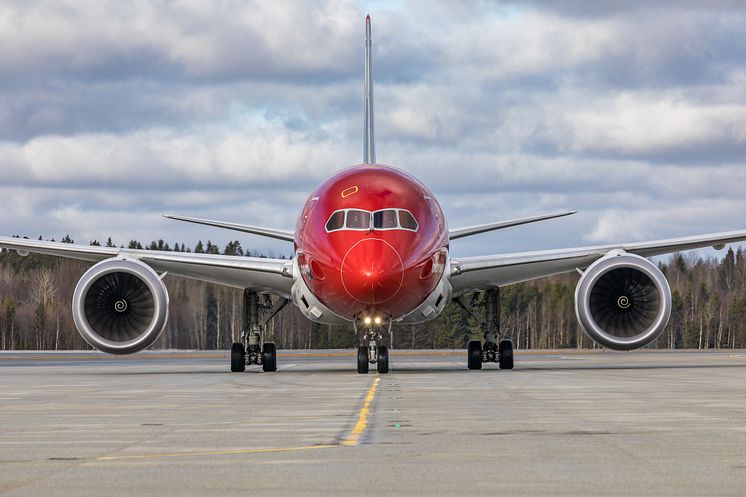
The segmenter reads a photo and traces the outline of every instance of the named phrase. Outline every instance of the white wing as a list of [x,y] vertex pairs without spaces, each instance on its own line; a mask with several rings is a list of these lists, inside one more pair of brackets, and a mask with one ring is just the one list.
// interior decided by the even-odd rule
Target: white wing
[[166,271],[170,274],[241,288],[247,288],[289,298],[292,284],[292,261],[284,259],[277,259],[206,254],[126,249],[70,244],[4,237],[0,237],[0,248],[14,249],[20,253],[31,252],[95,262],[113,257],[122,256],[139,259],[161,273]]
[[644,242],[600,246],[470,257],[451,259],[451,281],[454,296],[476,292],[487,288],[505,285],[585,268],[597,259],[614,249],[619,249],[645,257],[648,257],[710,246],[721,248],[726,244],[746,240],[746,230]]

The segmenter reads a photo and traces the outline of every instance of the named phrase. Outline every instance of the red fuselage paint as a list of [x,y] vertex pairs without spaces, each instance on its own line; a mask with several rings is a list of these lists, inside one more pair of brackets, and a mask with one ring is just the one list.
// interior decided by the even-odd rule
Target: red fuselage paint
[[[411,312],[432,293],[441,277],[447,256],[448,244],[448,230],[442,210],[431,192],[419,181],[407,173],[389,166],[364,164],[350,167],[333,175],[311,193],[297,222],[294,242],[302,277],[313,294],[333,312],[346,319],[352,319],[364,313],[374,313],[396,318]],[[342,230],[327,232],[326,226],[331,214],[342,209],[357,209],[372,212],[384,209],[405,209],[413,215],[418,225],[416,231],[400,229],[386,230]]]

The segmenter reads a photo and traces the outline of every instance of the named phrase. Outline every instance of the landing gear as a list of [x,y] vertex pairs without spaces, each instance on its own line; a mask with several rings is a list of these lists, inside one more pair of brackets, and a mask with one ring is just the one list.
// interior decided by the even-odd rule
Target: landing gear
[[262,342],[267,323],[290,301],[286,299],[280,299],[273,303],[269,295],[261,295],[254,291],[246,289],[244,293],[243,312],[245,329],[242,335],[243,342],[233,344],[231,352],[231,372],[244,372],[246,365],[262,365],[263,371],[268,372],[276,371],[276,348],[273,342]]
[[385,328],[390,333],[392,324],[389,318],[385,319],[379,316],[375,318],[361,315],[356,318],[354,322],[356,330],[361,331],[361,340],[363,343],[358,349],[357,357],[358,363],[358,373],[363,374],[369,373],[369,364],[376,364],[376,368],[379,373],[384,374],[389,372],[389,354],[388,347],[378,344],[383,341],[384,333]]
[[[485,290],[483,302],[477,306],[473,301],[469,303],[462,297],[455,300],[465,311],[481,324],[484,334],[484,342],[476,341],[470,341],[468,345],[467,364],[469,369],[481,369],[483,363],[492,362],[499,364],[500,369],[514,369],[512,340],[504,339],[498,343],[497,338],[500,331],[500,299],[499,288]],[[475,311],[475,307],[484,307],[482,313]]]

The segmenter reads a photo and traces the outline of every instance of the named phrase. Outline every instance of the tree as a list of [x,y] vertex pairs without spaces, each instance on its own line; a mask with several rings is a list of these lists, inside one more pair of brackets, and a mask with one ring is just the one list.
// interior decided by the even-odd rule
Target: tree
[[244,252],[239,241],[235,240],[237,241],[232,241],[227,244],[225,248],[223,253],[226,255],[237,256],[243,256]]
[[736,269],[735,268],[735,255],[731,247],[729,248],[718,269],[720,284],[721,282],[721,288],[727,291],[731,290],[733,286]]
[[220,254],[220,251],[217,245],[213,245],[210,240],[208,240],[205,252],[209,254]]
[[15,350],[15,320],[16,308],[15,303],[11,297],[4,304],[3,329],[5,334],[5,338],[3,341],[3,350]]

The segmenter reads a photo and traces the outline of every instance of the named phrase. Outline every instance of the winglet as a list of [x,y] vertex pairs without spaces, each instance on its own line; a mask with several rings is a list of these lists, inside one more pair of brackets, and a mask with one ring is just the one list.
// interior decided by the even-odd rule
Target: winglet
[[365,58],[364,81],[364,156],[363,160],[365,164],[375,164],[374,118],[373,103],[372,57],[371,24],[370,15],[367,15],[365,22]]

